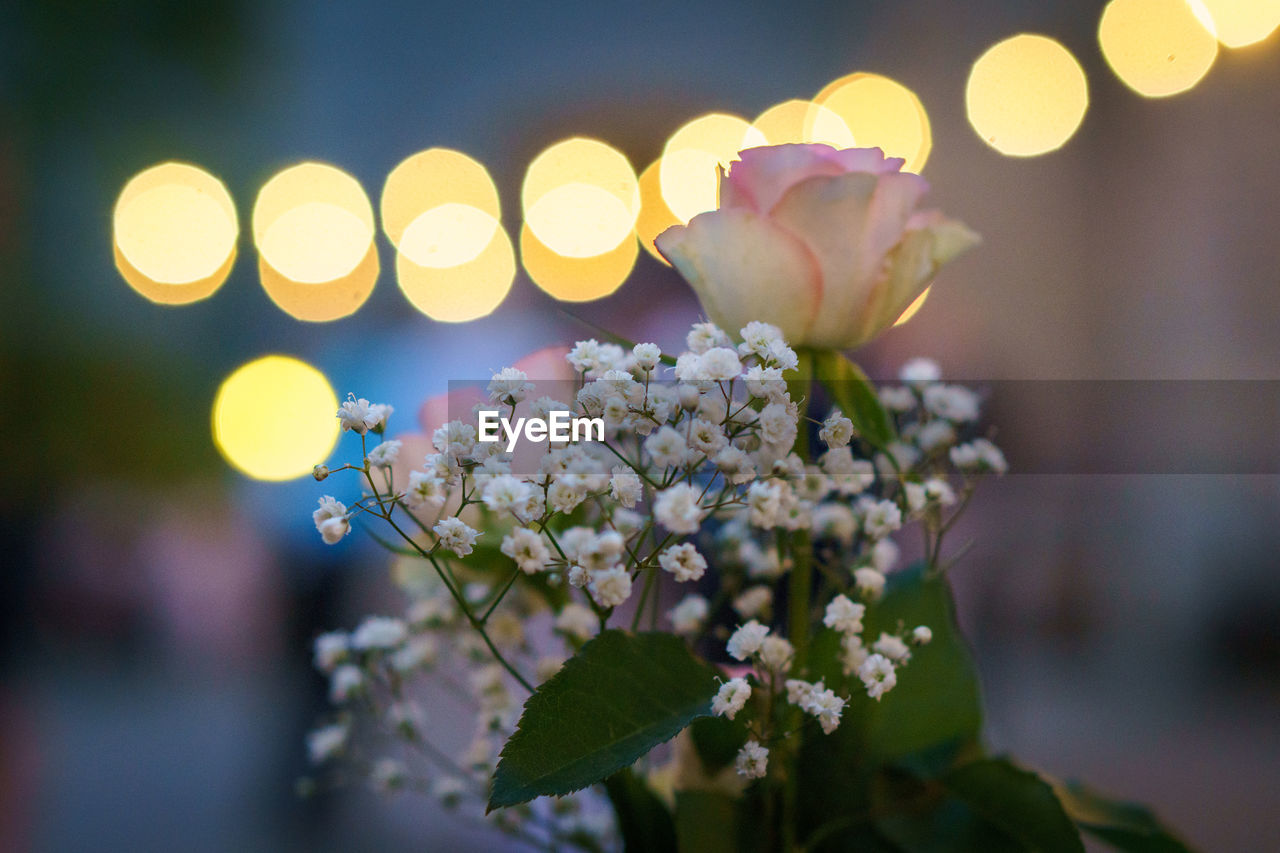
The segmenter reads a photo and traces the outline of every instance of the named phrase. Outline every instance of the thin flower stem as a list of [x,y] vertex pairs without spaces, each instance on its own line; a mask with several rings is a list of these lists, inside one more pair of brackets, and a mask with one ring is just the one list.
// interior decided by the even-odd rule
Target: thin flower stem
[[517,567],[507,581],[485,612],[480,618],[480,623],[487,623],[490,616],[503,599],[521,573],[521,570]]
[[630,631],[635,632],[639,626],[640,620],[656,580],[657,571],[651,568],[646,575],[645,582],[641,595],[630,626]]

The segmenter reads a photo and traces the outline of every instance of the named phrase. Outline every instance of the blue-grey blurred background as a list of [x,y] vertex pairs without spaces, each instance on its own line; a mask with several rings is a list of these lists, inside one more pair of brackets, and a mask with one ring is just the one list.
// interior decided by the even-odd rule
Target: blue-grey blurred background
[[[498,187],[508,230],[518,234],[520,185],[527,163],[548,144],[575,134],[607,139],[642,169],[684,121],[715,109],[752,117],[779,100],[812,97],[826,82],[858,69],[886,74],[914,89],[932,120],[932,201],[985,235],[984,246],[946,272],[919,316],[858,354],[872,376],[889,376],[910,355],[937,357],[949,377],[972,380],[1280,379],[1280,36],[1221,54],[1201,84],[1173,99],[1141,99],[1112,74],[1097,49],[1098,2],[908,2],[358,3],[16,0],[0,19],[0,392],[3,401],[0,569],[0,850],[447,850],[486,844],[427,805],[362,793],[297,800],[292,781],[307,769],[301,736],[324,710],[324,683],[308,669],[310,638],[391,600],[385,558],[355,538],[326,550],[310,525],[316,483],[255,483],[223,462],[210,438],[210,407],[219,382],[238,365],[267,352],[295,354],[323,370],[337,389],[393,404],[405,419],[452,378],[482,376],[538,347],[591,334],[521,274],[497,311],[471,324],[438,324],[412,309],[395,286],[391,248],[380,240],[383,273],[371,298],[353,317],[318,325],[290,319],[263,293],[249,236],[227,283],[210,299],[180,308],[152,304],[127,287],[112,265],[112,204],[129,177],[164,159],[196,162],[226,182],[246,232],[254,194],[275,171],[305,159],[339,164],[375,198],[388,172],[407,155],[433,145],[460,149],[487,165]],[[1057,776],[1079,776],[1110,792],[1149,802],[1204,850],[1264,851],[1280,845],[1280,481],[1275,474],[1013,474],[983,491],[957,539],[976,542],[955,573],[961,611],[984,680],[991,744]],[[1027,159],[1002,156],[976,136],[964,114],[967,70],[990,44],[1024,30],[1058,38],[1084,65],[1092,101],[1079,132],[1058,152]],[[676,274],[644,254],[618,293],[573,310],[628,337],[675,344],[698,308]],[[1001,443],[1069,441],[1083,431],[1113,459],[1180,425],[1175,415],[1090,431],[1087,409],[1030,438],[1000,414],[994,407]],[[1280,436],[1258,429],[1232,432],[1269,459],[1280,450]]]

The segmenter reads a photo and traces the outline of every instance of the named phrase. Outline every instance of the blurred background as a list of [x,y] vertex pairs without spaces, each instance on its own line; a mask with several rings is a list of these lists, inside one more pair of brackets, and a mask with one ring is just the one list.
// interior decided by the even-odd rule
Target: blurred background
[[[0,493],[0,850],[455,849],[484,843],[428,804],[362,793],[297,800],[293,780],[307,769],[302,736],[324,711],[324,681],[310,670],[310,639],[393,601],[384,556],[357,537],[326,549],[308,517],[320,488],[305,474],[334,447],[326,412],[349,391],[397,407],[392,430],[418,431],[417,410],[452,379],[480,377],[538,348],[594,334],[577,316],[631,338],[675,346],[699,311],[689,289],[642,244],[714,201],[713,165],[745,145],[805,138],[881,145],[930,179],[933,203],[982,232],[986,244],[946,271],[916,315],[857,354],[871,376],[890,378],[908,356],[934,356],[949,377],[983,386],[1015,472],[982,491],[956,539],[975,542],[953,576],[985,685],[990,743],[1060,777],[1079,776],[1110,792],[1149,802],[1204,850],[1280,848],[1280,488],[1274,383],[1280,372],[1280,1],[1255,0],[1087,2],[825,2],[303,3],[17,0],[0,25],[0,424],[6,450]],[[1083,403],[1051,421],[1024,418],[1005,380],[1122,380],[1222,380],[1263,398],[1255,421],[1233,421],[1178,452],[1240,450],[1250,465],[1123,464],[1168,434],[1204,425],[1204,412],[1134,407],[1127,418],[1103,418]],[[1074,464],[1018,468],[1018,461],[1066,444]]]

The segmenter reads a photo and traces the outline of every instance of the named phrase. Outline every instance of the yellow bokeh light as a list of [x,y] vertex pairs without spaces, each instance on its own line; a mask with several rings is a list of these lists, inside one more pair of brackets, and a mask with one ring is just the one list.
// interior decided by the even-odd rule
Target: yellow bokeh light
[[243,365],[224,380],[215,397],[212,416],[212,427],[215,444],[229,463],[246,475],[255,479],[275,481],[293,479],[310,473],[315,465],[325,461],[335,445],[339,432],[337,416],[338,400],[329,382],[319,370],[295,358],[271,354]]
[[1186,0],[1113,0],[1105,7],[1100,21],[1098,35],[1102,53],[1115,74],[1133,90],[1147,97],[1163,97],[1186,91],[1198,83],[1212,66],[1218,51],[1217,41],[1199,21]]
[[596,256],[585,258],[566,257],[553,251],[540,242],[527,223],[521,232],[520,243],[522,264],[531,279],[543,290],[558,300],[572,302],[590,301],[610,295],[617,290],[631,273],[638,255],[637,240],[630,236],[610,251]]
[[[814,103],[828,110],[842,120],[857,141],[858,147],[879,147],[887,156],[905,159],[904,170],[917,173],[922,170],[930,154],[932,146],[931,126],[926,112],[917,95],[899,82],[878,74],[856,72],[833,81],[823,88],[814,99]],[[806,120],[807,134],[816,134],[821,124],[821,114],[814,111]]]
[[609,252],[630,236],[640,209],[640,199],[637,178],[627,158],[616,149],[598,140],[576,137],[552,145],[536,157],[527,170],[522,189],[522,204],[525,221],[544,245],[563,256],[581,258]]
[[903,312],[893,325],[900,326],[906,323],[914,317],[921,309],[924,305],[929,295],[931,286],[925,289]]
[[148,169],[133,177],[122,190],[113,212],[113,243],[117,268],[134,289],[152,301],[167,304],[181,304],[208,297],[225,281],[234,262],[239,228],[234,204],[224,185],[206,171],[187,164],[168,162]]
[[699,213],[716,209],[718,197],[719,175],[717,167],[727,168],[741,150],[768,144],[765,135],[740,117],[719,113],[712,113],[697,118],[683,125],[669,138],[660,161],[659,173],[662,196],[669,208],[681,222],[686,222]]
[[368,197],[356,179],[331,165],[309,162],[280,171],[262,187],[254,206],[253,217],[254,239],[262,258],[286,279],[305,284],[316,284],[334,281],[350,274],[365,259],[374,234],[373,212]]
[[419,265],[403,253],[398,253],[396,260],[397,281],[404,295],[417,310],[437,321],[458,323],[470,321],[486,316],[496,309],[509,293],[516,272],[514,249],[505,229],[498,226],[489,244],[477,257],[463,264],[444,268]]
[[652,256],[666,266],[671,265],[655,248],[654,241],[662,232],[675,225],[681,224],[679,219],[669,208],[662,196],[660,182],[660,168],[661,160],[657,160],[648,166],[639,176],[639,186],[641,198],[641,211],[636,223],[635,229],[640,245]]
[[432,148],[413,155],[400,163],[386,179],[380,204],[383,229],[393,245],[418,265],[441,268],[463,264],[476,258],[491,242],[501,216],[498,191],[491,177],[483,165],[464,154],[450,149]]
[[792,143],[824,143],[838,149],[856,147],[854,135],[845,122],[834,111],[810,101],[792,99],[772,106],[759,115],[751,125],[765,137],[768,144],[773,145]]
[[998,151],[1009,156],[1035,156],[1058,149],[1067,142],[1080,126],[1089,103],[1087,83],[1083,69],[1073,55],[1057,41],[1040,35],[1019,34],[996,44],[979,57],[971,70],[966,89],[966,105],[970,123],[981,138]]
[[365,256],[353,271],[334,280],[316,284],[297,282],[279,273],[263,257],[259,257],[259,274],[262,285],[271,300],[283,311],[296,319],[309,322],[330,322],[353,314],[367,299],[374,289],[380,270],[376,245],[370,244]]
[[1188,0],[1197,10],[1197,17],[1222,44],[1230,48],[1239,48],[1259,42],[1269,37],[1280,25],[1280,2],[1276,0]]

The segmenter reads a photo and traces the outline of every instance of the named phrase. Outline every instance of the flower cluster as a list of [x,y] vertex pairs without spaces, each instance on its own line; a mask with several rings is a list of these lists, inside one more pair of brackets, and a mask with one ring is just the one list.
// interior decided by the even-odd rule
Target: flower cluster
[[[357,518],[383,523],[400,541],[397,575],[412,599],[403,619],[371,618],[351,632],[318,637],[314,656],[337,706],[369,710],[387,732],[434,760],[433,783],[401,764],[372,762],[369,771],[379,788],[425,787],[451,805],[482,792],[499,748],[514,726],[521,693],[553,675],[563,661],[605,627],[668,629],[728,674],[711,704],[714,713],[743,723],[750,734],[734,765],[745,780],[768,777],[771,752],[785,754],[795,722],[811,721],[824,733],[835,732],[850,702],[879,701],[894,688],[913,654],[933,638],[931,625],[866,628],[902,556],[893,536],[908,523],[923,528],[925,566],[941,572],[941,540],[983,474],[1004,472],[1005,460],[993,443],[972,436],[980,408],[976,393],[941,381],[936,364],[920,360],[905,365],[899,384],[879,391],[898,438],[879,448],[865,440],[853,418],[838,408],[814,413],[815,388],[795,384],[802,360],[773,325],[751,321],[733,336],[711,323],[696,324],[674,358],[648,342],[630,347],[580,340],[566,356],[577,378],[562,400],[543,395],[523,371],[508,367],[493,375],[485,408],[544,417],[559,410],[604,421],[604,440],[548,441],[534,462],[520,461],[499,442],[481,442],[474,417],[451,420],[432,433],[433,452],[400,483],[395,475],[401,444],[387,439],[370,448],[369,435],[381,436],[391,409],[352,398],[338,412],[343,428],[361,436],[361,461],[315,472],[320,481],[344,469],[362,476],[364,493],[349,506],[326,495],[313,517],[324,542],[339,542]],[[417,676],[434,671],[465,690],[477,718],[475,739],[460,758],[428,746],[423,718],[410,698]],[[560,799],[544,812],[523,807],[500,812],[508,830],[549,842],[595,827],[589,794]],[[317,762],[351,749],[351,714],[313,732],[308,745]],[[821,631],[837,635],[839,684],[807,653]],[[785,595],[789,612],[774,607]]]

